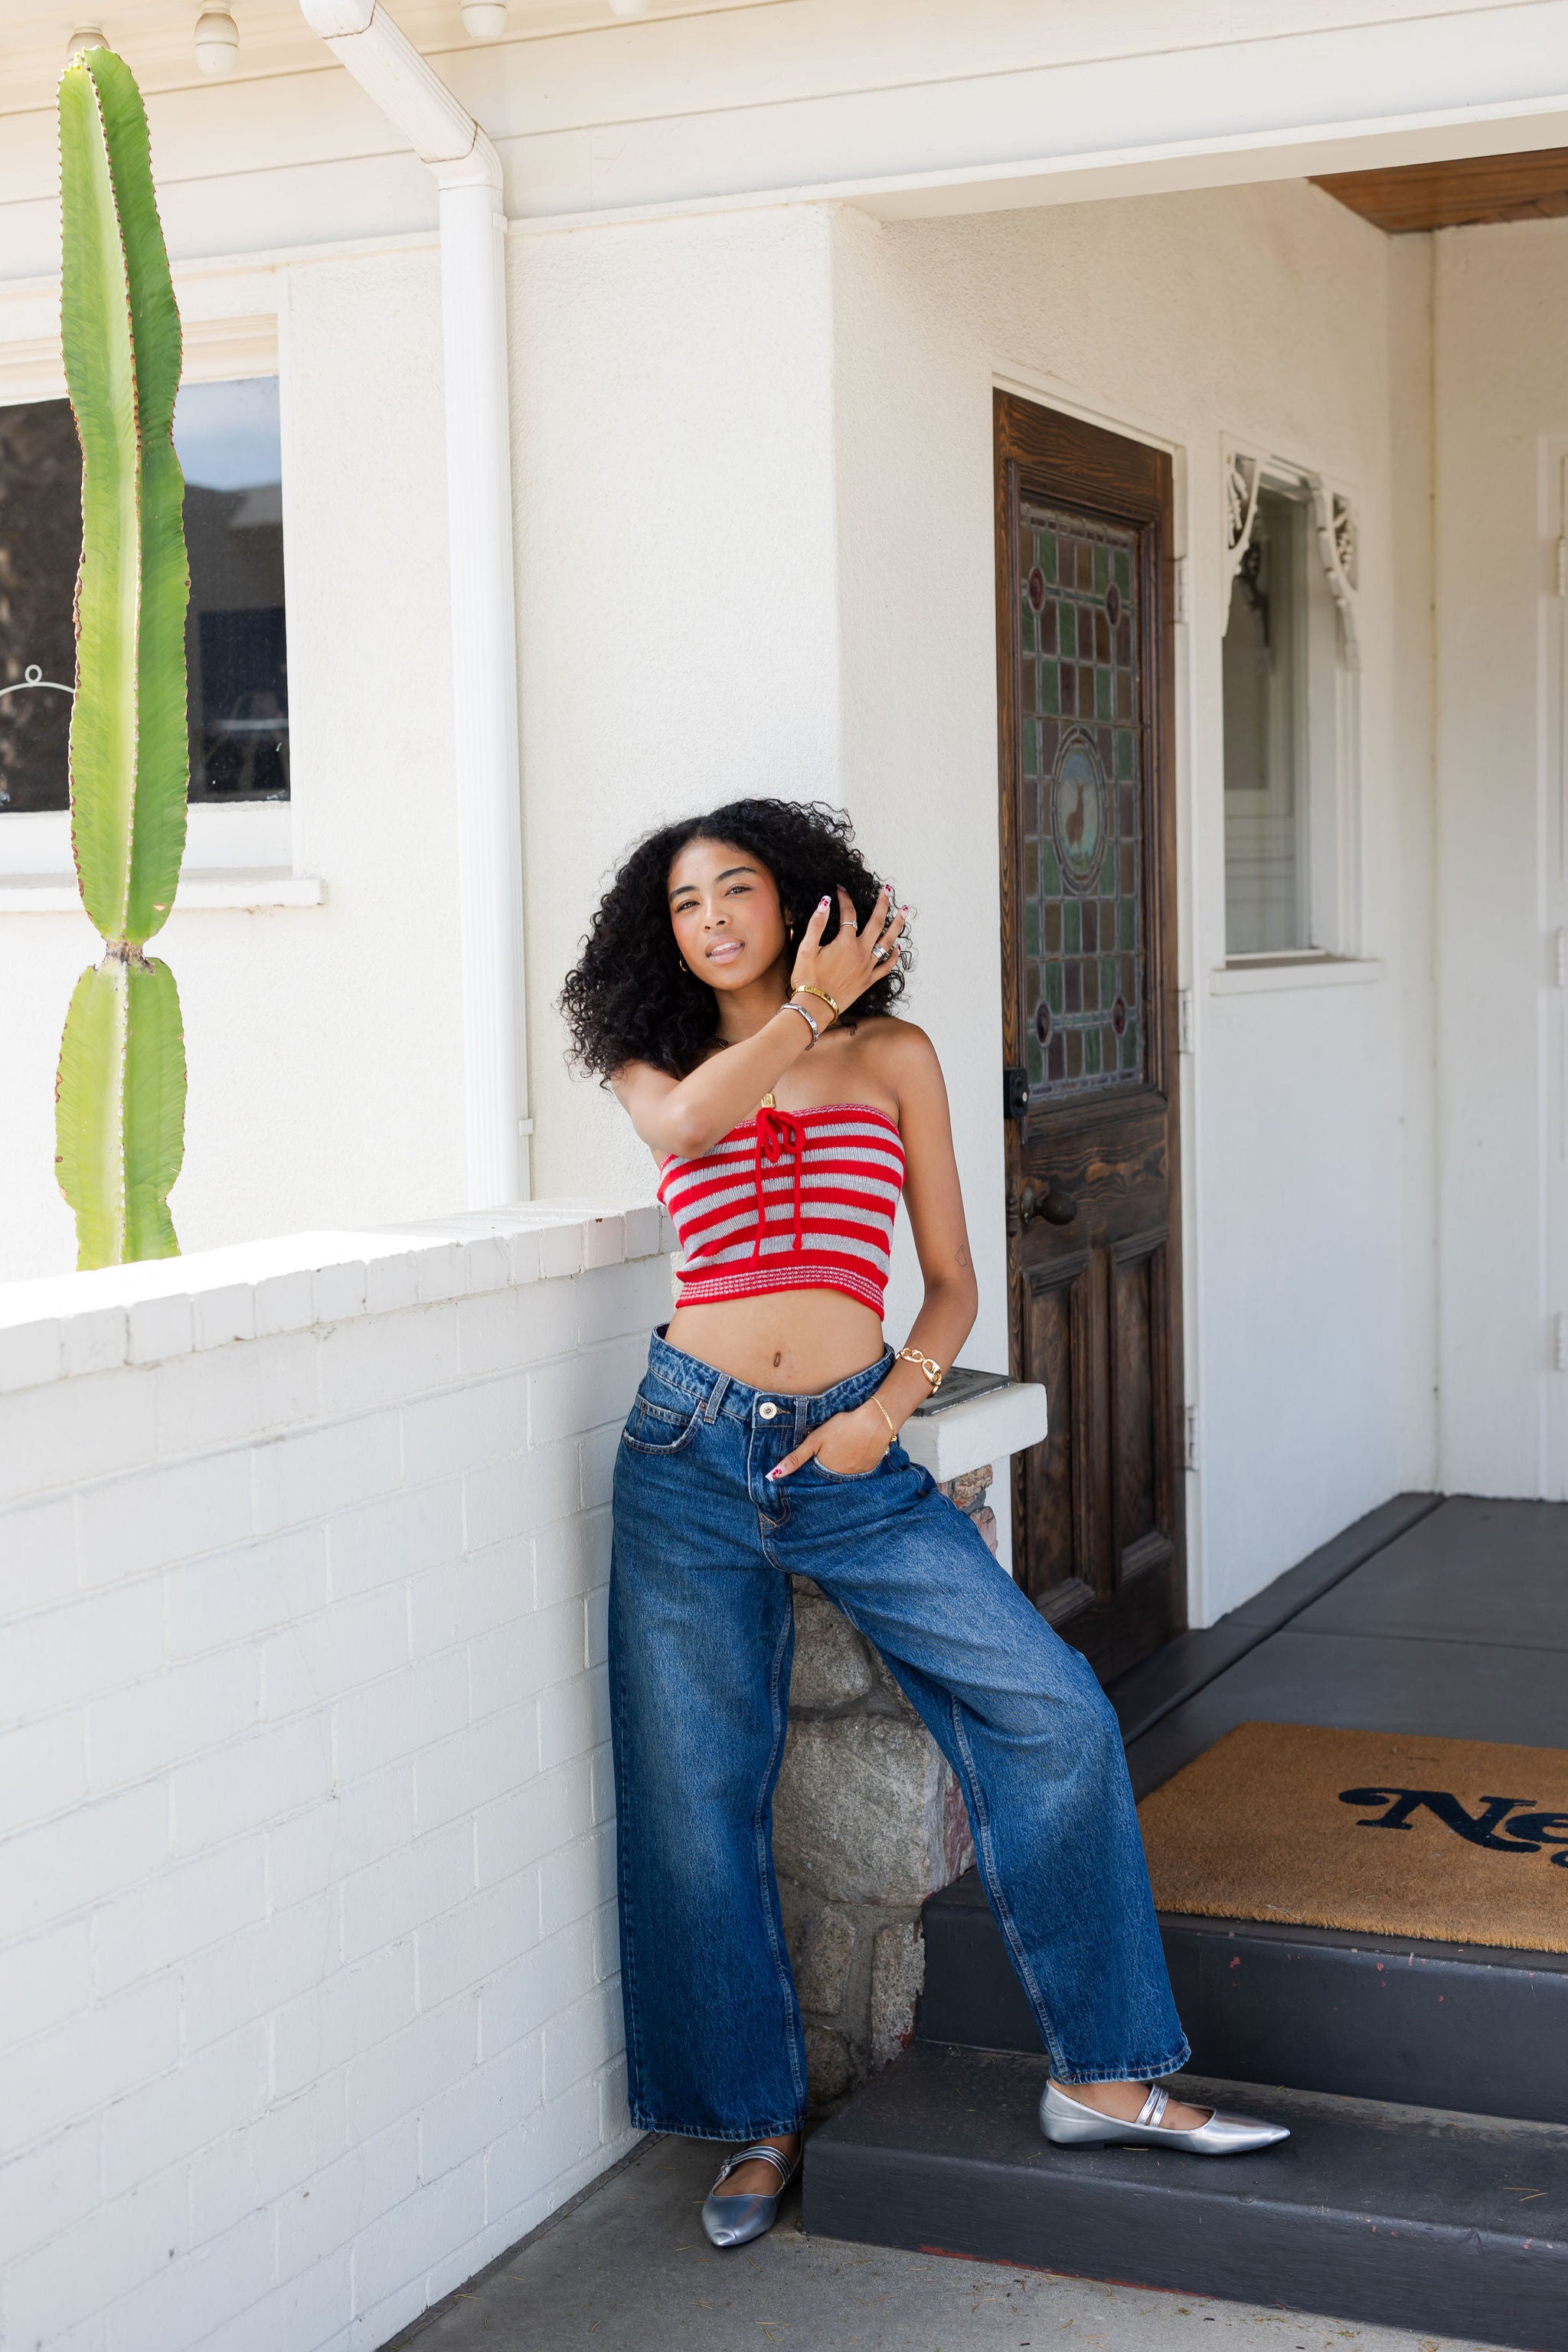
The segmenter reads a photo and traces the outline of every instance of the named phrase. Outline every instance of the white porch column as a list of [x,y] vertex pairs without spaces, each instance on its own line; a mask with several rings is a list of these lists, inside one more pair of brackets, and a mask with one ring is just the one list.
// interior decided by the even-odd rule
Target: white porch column
[[477,1207],[529,1196],[521,861],[504,238],[498,159],[478,130],[487,163],[482,177],[439,166],[452,631],[469,1205]]
[[468,1202],[477,1208],[529,1196],[529,1175],[521,829],[504,239],[500,164],[491,142],[375,0],[300,0],[306,19],[432,169],[439,187],[466,1106]]

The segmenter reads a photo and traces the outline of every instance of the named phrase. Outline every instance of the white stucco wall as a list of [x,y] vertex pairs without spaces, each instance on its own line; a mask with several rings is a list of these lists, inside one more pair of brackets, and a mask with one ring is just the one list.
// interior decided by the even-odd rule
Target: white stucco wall
[[1552,1318],[1568,1307],[1568,1182],[1564,1157],[1563,992],[1556,985],[1552,935],[1567,920],[1563,832],[1563,744],[1551,688],[1560,656],[1563,605],[1555,593],[1554,541],[1564,529],[1561,473],[1568,432],[1568,234],[1554,221],[1441,233],[1436,243],[1436,420],[1439,751],[1437,895],[1443,950],[1436,983],[1441,1155],[1441,1409],[1443,1479],[1449,1488],[1512,1495],[1568,1496],[1568,1381],[1552,1367]]
[[[1202,1415],[1192,1523],[1196,1616],[1229,1608],[1430,1461],[1430,1362],[1418,1314],[1402,1358],[1402,1288],[1430,1258],[1420,1182],[1405,1182],[1406,1007],[1397,978],[1425,948],[1423,898],[1402,889],[1402,834],[1422,821],[1421,760],[1395,756],[1394,671],[1422,657],[1394,644],[1391,449],[1395,347],[1419,337],[1420,299],[1392,302],[1389,242],[1310,187],[1288,186],[882,227],[849,210],[649,226],[523,241],[518,338],[529,385],[521,448],[531,977],[540,1182],[552,1191],[621,1176],[614,1126],[562,1087],[548,988],[619,838],[721,776],[722,789],[824,790],[842,799],[920,914],[913,1015],[931,1028],[948,1068],[984,1300],[973,1360],[1005,1360],[990,395],[998,378],[1173,448],[1194,603],[1180,646],[1181,977],[1195,990],[1197,1052],[1183,1069],[1187,1096],[1188,1393]],[[1210,994],[1223,955],[1220,439],[1225,429],[1355,486],[1363,525],[1363,951],[1373,961],[1356,985]],[[658,547],[658,593],[627,617],[625,562],[647,526]],[[889,1303],[896,1326],[914,1303],[907,1255]],[[666,357],[676,316],[699,363]],[[805,657],[785,663],[780,625],[802,630]]]
[[[1188,1400],[1199,1408],[1199,1474],[1190,1483],[1194,1619],[1216,1616],[1396,1486],[1401,1474],[1399,1315],[1401,1055],[1397,1003],[1387,982],[1215,997],[1206,983],[1224,959],[1220,625],[1224,608],[1219,455],[1224,430],[1355,485],[1363,518],[1364,950],[1398,964],[1401,950],[1390,630],[1388,243],[1313,189],[1289,185],[872,231],[856,241],[857,264],[898,289],[905,338],[881,368],[881,473],[925,521],[918,621],[900,634],[896,662],[868,616],[856,697],[868,742],[902,710],[913,755],[898,780],[906,804],[925,793],[913,823],[952,912],[948,987],[976,967],[988,995],[992,956],[963,958],[958,942],[994,937],[994,739],[989,395],[994,377],[1173,448],[1177,466],[1179,543],[1189,554],[1192,625],[1179,634],[1180,979],[1194,990],[1196,1054],[1181,1069],[1186,1101]],[[967,368],[962,423],[940,454],[902,436],[897,383],[929,364],[946,393],[958,342]],[[972,798],[957,818],[949,745],[935,714],[960,667],[971,684]],[[995,1160],[983,1172],[978,1136],[968,1171],[972,1216],[991,1262],[1002,1257],[1002,1198]],[[964,1061],[995,1106],[1000,1050],[973,1023]],[[952,470],[970,485],[962,520],[927,486]],[[994,1107],[986,1145],[1000,1151]],[[858,608],[846,593],[847,637]]]
[[[1009,1369],[1003,1146],[995,698],[994,554],[992,537],[991,394],[985,353],[954,306],[921,280],[928,236],[884,231],[858,211],[834,215],[834,353],[841,728],[845,802],[914,914],[916,968],[907,1009],[933,1038],[946,1074],[981,1304],[963,1360],[988,1369]],[[889,1327],[901,1339],[921,1299],[920,1275],[905,1219],[900,1221],[889,1305]]]
[[[1183,838],[1177,967],[1194,994],[1195,1055],[1183,1064],[1187,1211],[1187,1396],[1199,1411],[1199,1474],[1190,1483],[1194,1618],[1216,1616],[1399,1485],[1399,1237],[1401,1226],[1399,1008],[1387,983],[1214,996],[1207,979],[1225,958],[1220,651],[1225,591],[1220,520],[1220,437],[1226,430],[1356,486],[1363,530],[1364,950],[1399,963],[1399,844],[1389,646],[1389,246],[1311,187],[1287,185],[885,229],[872,241],[908,289],[909,313],[966,333],[971,368],[963,467],[990,488],[991,376],[1172,447],[1178,474],[1178,541],[1190,559],[1191,627],[1178,633],[1178,785]],[[905,636],[905,674],[883,676],[889,704],[971,646],[974,738],[988,753],[995,738],[992,595],[970,595],[961,619],[959,545],[990,587],[990,505],[971,497],[966,528],[952,546],[926,545],[926,582],[939,592],[926,637]],[[995,1179],[970,1214],[1002,1252],[1002,1198]],[[975,937],[994,908],[994,880],[976,880],[961,928]],[[908,484],[921,478],[894,441],[883,461]],[[995,760],[973,819],[991,825]],[[993,1087],[999,1048],[979,1054]]]
[[[995,378],[1172,447],[1194,596],[1180,661],[1184,980],[1194,989],[1198,1053],[1184,1069],[1189,1394],[1201,1412],[1193,1528],[1202,1614],[1222,1609],[1393,1485],[1444,1481],[1533,1490],[1552,1440],[1545,1332],[1564,1279],[1548,1269],[1546,1024],[1535,949],[1524,1063],[1468,1042],[1482,1076],[1467,1094],[1434,993],[1428,404],[1434,381],[1449,548],[1496,525],[1492,475],[1461,480],[1471,447],[1491,448],[1535,535],[1535,436],[1556,428],[1555,232],[1524,228],[1440,239],[1438,362],[1428,353],[1428,240],[1388,241],[1300,183],[875,226],[860,212],[805,206],[566,229],[516,223],[511,247],[536,1183],[647,1185],[652,1172],[611,1108],[566,1079],[550,1003],[610,857],[644,823],[740,785],[842,795],[918,913],[921,966],[911,1008],[936,1034],[950,1070],[986,1302],[971,1353],[1000,1361],[1002,1248],[996,1086],[988,400]],[[287,419],[298,871],[325,878],[321,908],[176,916],[164,937],[190,1024],[193,1126],[175,1213],[190,1246],[343,1218],[432,1213],[459,1197],[460,1104],[436,259],[430,180],[321,52],[291,39],[245,62],[277,78],[200,89],[160,54],[147,75],[170,239],[178,254],[263,256],[228,297],[205,262],[197,308],[279,310]],[[1333,992],[1210,995],[1220,941],[1218,458],[1223,426],[1355,484],[1364,530],[1365,946],[1388,977]],[[513,207],[609,201],[698,156],[624,138],[630,96],[700,92],[735,165],[759,97],[790,100],[805,172],[822,105],[868,140],[891,65],[859,8],[738,11],[454,49],[446,62],[504,145]],[[70,1228],[49,1177],[49,1093],[59,1012],[92,943],[79,919],[0,917],[0,987],[29,1013],[0,1034],[0,1274],[66,1263]],[[902,23],[900,70],[1027,76],[1091,62],[1089,34],[1137,59],[1139,23],[1081,9],[1053,24],[1049,57],[1016,8]],[[10,273],[47,269],[55,234],[48,119],[22,113],[0,162],[0,339],[39,348],[38,294]],[[1475,1194],[1446,1177],[1445,1441],[1435,1440],[1434,1039],[1445,1037],[1444,1154],[1479,1153]],[[1487,721],[1474,714],[1447,733],[1449,933],[1476,932],[1458,864]],[[1498,724],[1533,761],[1546,740],[1513,606],[1488,674],[1510,679]],[[1537,1108],[1531,1148],[1490,1184],[1519,1085]],[[1527,319],[1538,348],[1500,389],[1485,356]],[[386,250],[267,259],[293,244],[402,237]],[[1483,997],[1460,960],[1440,1002],[1476,1024]],[[1449,557],[1455,649],[1470,625],[1464,558]],[[1418,37],[1409,8],[1378,6],[1392,48]],[[1303,4],[1291,30],[1331,37],[1326,12]],[[1455,34],[1509,11],[1442,9]]]
[[[310,1225],[437,1213],[465,1198],[437,261],[427,248],[289,267],[181,286],[190,317],[267,304],[277,311],[284,434],[284,498],[296,872],[324,881],[323,905],[250,912],[176,910],[154,945],[180,983],[190,1076],[185,1162],[171,1201],[183,1246],[197,1249]],[[84,914],[0,913],[0,1278],[55,1272],[75,1264],[74,1225],[54,1182],[53,1086],[60,1028],[75,977],[100,951]]]
[[1402,1092],[1399,1116],[1401,1230],[1398,1304],[1401,1456],[1398,1483],[1404,1490],[1429,1491],[1439,1486],[1437,1407],[1437,1236],[1438,1160],[1436,977],[1437,949],[1435,890],[1436,783],[1433,409],[1434,239],[1420,233],[1389,240],[1389,373],[1393,609],[1391,620],[1394,731],[1389,772],[1399,812],[1393,870],[1383,881],[1397,906],[1400,953],[1390,972],[1399,1006]]
[[827,218],[805,209],[512,242],[512,310],[528,982],[535,1188],[542,1195],[578,1188],[575,1171],[595,1169],[594,1182],[651,1191],[656,1171],[612,1098],[568,1075],[554,999],[616,861],[631,840],[661,821],[748,793],[839,797]]
[[[854,210],[807,206],[511,238],[531,1070],[537,1189],[647,1188],[652,1172],[613,1107],[566,1076],[552,1001],[611,860],[628,837],[678,808],[748,789],[841,796],[918,914],[921,970],[910,1009],[932,1029],[949,1070],[984,1303],[972,1356],[1004,1360],[989,402],[997,377],[1173,448],[1194,596],[1180,671],[1183,979],[1195,990],[1198,1054],[1185,1068],[1189,1395],[1202,1416],[1192,1519],[1197,1614],[1216,1614],[1404,1479],[1428,1456],[1422,1325],[1400,1310],[1425,1262],[1418,1161],[1400,1157],[1405,1081],[1400,985],[1238,998],[1206,993],[1221,953],[1218,452],[1225,427],[1358,487],[1364,538],[1366,946],[1406,973],[1396,837],[1409,763],[1393,765],[1389,421],[1395,358],[1412,345],[1391,302],[1389,244],[1314,190],[1288,185],[879,227]],[[177,914],[166,936],[191,1024],[191,1139],[174,1208],[187,1246],[339,1219],[433,1213],[458,1196],[461,1134],[436,256],[415,248],[275,265],[287,420],[297,868],[325,878],[324,907],[246,915]],[[70,1232],[48,1169],[54,1016],[7,1031],[5,1272],[42,1271],[68,1261]],[[91,941],[79,918],[0,919],[0,979],[13,1002],[62,1005]],[[906,1250],[891,1319],[914,1304]]]

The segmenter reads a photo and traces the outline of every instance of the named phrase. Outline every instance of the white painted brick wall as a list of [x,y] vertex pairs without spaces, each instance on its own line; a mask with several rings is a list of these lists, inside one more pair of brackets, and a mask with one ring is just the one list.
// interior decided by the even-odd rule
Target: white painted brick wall
[[668,1237],[656,1209],[551,1202],[386,1234],[326,1234],[0,1290],[0,2352],[330,2352],[378,2346],[537,2223],[628,2146],[617,1973],[604,1635],[613,1452],[652,1328],[668,1310]]

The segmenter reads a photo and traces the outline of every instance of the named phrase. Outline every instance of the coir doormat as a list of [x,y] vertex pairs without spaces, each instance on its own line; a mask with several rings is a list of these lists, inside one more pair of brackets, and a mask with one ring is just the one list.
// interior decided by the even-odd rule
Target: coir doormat
[[1568,1953],[1568,1751],[1262,1722],[1237,1727],[1145,1800],[1139,1811],[1156,1904],[1162,1911],[1345,1928],[1414,1938]]

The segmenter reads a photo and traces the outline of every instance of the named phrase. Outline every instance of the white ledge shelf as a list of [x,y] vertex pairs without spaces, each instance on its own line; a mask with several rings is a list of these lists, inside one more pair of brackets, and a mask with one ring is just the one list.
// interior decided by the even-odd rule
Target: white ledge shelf
[[899,1439],[910,1459],[925,1469],[941,1485],[989,1464],[999,1469],[1010,1456],[1040,1443],[1047,1433],[1047,1399],[1043,1384],[1011,1382],[941,1411],[912,1414],[903,1424]]
[[1325,957],[1304,957],[1228,964],[1210,971],[1209,992],[1217,997],[1385,982],[1389,973],[1384,960]]
[[[181,877],[173,915],[199,911],[311,908],[325,904],[328,887],[322,878],[263,868],[188,872]],[[0,878],[0,914],[72,914],[81,912],[79,892],[74,876],[43,875],[14,875]]]

